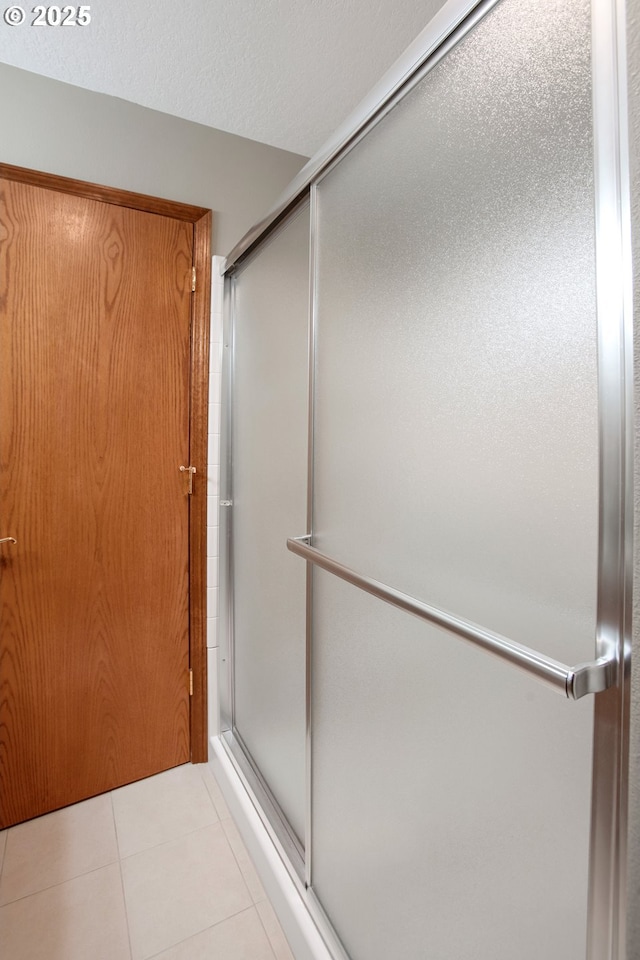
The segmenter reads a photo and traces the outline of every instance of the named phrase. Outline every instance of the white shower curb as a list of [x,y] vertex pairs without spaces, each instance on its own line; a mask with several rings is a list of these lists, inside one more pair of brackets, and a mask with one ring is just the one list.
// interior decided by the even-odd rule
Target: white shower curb
[[329,948],[325,938],[333,938],[329,929],[322,935],[312,915],[315,900],[296,875],[277,839],[268,831],[259,812],[260,807],[251,789],[232,761],[220,736],[212,736],[210,740],[210,753],[209,766],[221,790],[283,929],[296,960],[349,960],[337,941]]

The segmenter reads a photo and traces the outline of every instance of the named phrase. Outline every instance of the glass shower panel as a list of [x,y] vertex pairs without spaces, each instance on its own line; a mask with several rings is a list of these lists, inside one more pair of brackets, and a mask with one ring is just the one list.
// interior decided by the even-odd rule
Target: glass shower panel
[[[222,506],[219,510],[217,552],[219,557],[218,572],[218,681],[220,724],[221,731],[230,731],[232,723],[232,700],[231,638],[232,614],[228,600],[230,593],[230,544],[231,522],[230,510]],[[230,450],[231,360],[231,335],[233,291],[232,280],[226,279],[224,285],[221,390],[220,452],[221,456],[219,495],[222,501],[230,501],[232,494],[229,457],[223,452]],[[214,553],[216,544],[207,544],[208,552]],[[208,531],[208,537],[214,535]]]
[[307,518],[309,230],[309,209],[307,203],[238,272],[235,295],[232,455],[233,473],[233,584],[235,728],[300,841],[304,843],[305,801],[305,691],[306,583],[305,568],[285,549],[290,530],[306,530]]
[[503,0],[318,186],[319,224],[315,546],[363,573],[568,663],[593,658],[598,520],[597,395],[589,7],[583,0],[532,6],[524,0]]
[[585,960],[590,809],[592,697],[572,703],[509,666],[317,569],[314,578],[314,656],[312,885],[352,960]]
[[[581,0],[535,5],[519,0],[504,0],[493,8],[319,184],[314,505],[314,547],[358,571],[570,664],[593,658],[596,615],[598,515],[598,435],[589,4]],[[354,959],[513,960],[584,960],[591,767],[592,703],[568,703],[510,667],[316,570],[313,612],[313,886]]]

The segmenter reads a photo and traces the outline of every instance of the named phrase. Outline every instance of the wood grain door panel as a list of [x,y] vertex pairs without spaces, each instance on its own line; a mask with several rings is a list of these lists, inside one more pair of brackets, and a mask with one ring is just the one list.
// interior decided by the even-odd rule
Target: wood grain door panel
[[189,464],[189,401],[192,223],[4,179],[0,181],[0,443],[1,491],[0,536],[15,536],[17,545],[0,546],[1,647],[0,656],[0,826],[6,826],[189,760],[189,506],[181,464]]

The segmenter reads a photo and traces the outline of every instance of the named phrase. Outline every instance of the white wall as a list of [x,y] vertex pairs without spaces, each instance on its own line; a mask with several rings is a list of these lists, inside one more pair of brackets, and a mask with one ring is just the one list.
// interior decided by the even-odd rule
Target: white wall
[[265,214],[305,161],[304,157],[121,100],[0,64],[0,161],[213,209],[213,252],[225,255],[247,230]]

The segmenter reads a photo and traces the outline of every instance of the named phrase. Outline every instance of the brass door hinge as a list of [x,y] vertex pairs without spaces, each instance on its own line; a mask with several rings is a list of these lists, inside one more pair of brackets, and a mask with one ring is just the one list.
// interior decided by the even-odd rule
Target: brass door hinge
[[180,465],[180,472],[188,474],[188,494],[191,495],[193,494],[193,475],[197,473],[195,466],[188,466]]
[[193,697],[193,670],[189,669],[189,695]]
[[196,270],[195,266],[193,267],[192,268],[192,283],[191,288],[192,292],[195,292],[196,288]]

